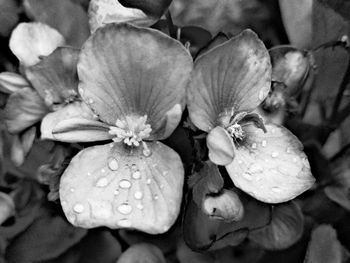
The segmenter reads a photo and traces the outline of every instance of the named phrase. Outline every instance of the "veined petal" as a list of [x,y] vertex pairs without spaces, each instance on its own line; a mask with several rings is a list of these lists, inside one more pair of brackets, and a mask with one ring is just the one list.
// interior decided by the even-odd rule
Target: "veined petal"
[[104,140],[111,139],[111,137],[108,133],[110,127],[96,120],[97,117],[94,114],[86,104],[82,102],[75,102],[70,104],[69,104],[54,112],[47,114],[43,119],[41,125],[41,138],[68,142],[83,142]]
[[265,98],[269,92],[271,81],[271,65],[269,55],[262,41],[258,38],[256,34],[250,30],[245,30],[242,33],[200,56],[195,62],[194,70],[191,83],[187,93],[188,101],[188,106],[190,117],[194,124],[203,131],[207,131],[216,126],[216,121],[219,114],[232,109],[235,111],[250,111],[256,108]]
[[230,164],[233,160],[235,156],[235,147],[232,139],[225,129],[219,126],[216,127],[210,131],[206,139],[207,145],[209,151],[208,156],[209,154],[209,159],[214,163],[218,165],[226,165]]
[[[139,28],[126,24],[110,24],[98,30],[85,44],[81,53],[78,65],[78,73],[80,81],[79,92],[83,98],[99,115],[101,120],[111,125],[115,125],[117,118],[122,120],[131,115],[142,116],[147,115],[147,122],[152,128],[151,139],[157,139],[163,136],[168,111],[178,104],[183,110],[185,101],[185,92],[192,68],[192,60],[186,49],[178,42],[155,30],[144,28]],[[177,122],[173,122],[172,127],[167,127],[167,133],[175,129]]]
[[79,50],[68,47],[60,47],[48,56],[43,58],[41,61],[34,65],[26,68],[25,71],[27,77],[48,106],[50,106],[55,103],[61,103],[72,98],[77,95],[78,82],[77,71],[77,66]]
[[112,143],[108,145],[96,146],[85,149],[75,156],[61,178],[60,187],[60,193],[61,203],[65,214],[70,222],[78,227],[91,228],[101,226],[106,226],[110,228],[130,228],[153,234],[166,232],[175,221],[178,215],[180,208],[184,178],[184,171],[181,160],[177,153],[170,148],[159,142],[153,142],[147,144],[152,154],[146,157],[139,148],[129,149],[119,144]]
[[20,23],[13,31],[10,40],[9,45],[11,50],[23,65],[28,66],[34,65],[40,61],[40,57],[49,55],[53,51],[59,46],[64,45],[65,40],[61,34],[56,30],[52,28],[45,24],[36,22],[32,22],[30,23]]
[[5,122],[10,133],[18,133],[29,127],[42,119],[49,111],[44,102],[37,92],[30,88],[23,88],[10,95],[5,108]]
[[302,146],[299,140],[291,133],[287,129],[271,124],[266,125],[267,133],[264,133],[261,129],[257,128],[253,125],[244,126],[246,138],[242,146],[236,149],[236,157],[233,162],[226,166],[227,171],[236,186],[257,199],[267,203],[281,203],[292,199],[309,189],[315,181],[311,173],[309,163],[305,154],[302,150]]

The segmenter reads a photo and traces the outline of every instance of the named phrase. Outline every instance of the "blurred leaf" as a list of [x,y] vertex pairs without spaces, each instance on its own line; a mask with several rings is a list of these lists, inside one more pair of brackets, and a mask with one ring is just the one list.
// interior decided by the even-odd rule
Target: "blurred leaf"
[[173,0],[173,1],[169,8],[175,24],[181,27],[186,26],[197,26],[206,29],[213,35],[215,35],[221,31],[226,33],[237,34],[245,28],[248,27],[253,27],[266,21],[269,15],[265,7],[260,1],[252,0],[247,0],[243,1],[237,0],[220,0],[216,1],[208,0],[194,0],[190,1],[184,0]]
[[288,0],[279,0],[280,8],[284,26],[287,32],[291,44],[299,48],[310,48],[312,40],[312,8],[313,0],[297,0],[292,1]]
[[106,230],[97,229],[95,230],[89,230],[88,234],[76,245],[68,250],[66,253],[56,259],[45,262],[48,263],[97,263],[101,262],[106,263],[115,263],[117,259],[121,253],[121,248],[119,242],[112,236],[110,232]]
[[5,193],[1,192],[0,193],[0,225],[4,223],[7,219],[13,215],[15,211],[15,205],[13,201],[12,197]]
[[303,229],[304,225],[303,216],[299,207],[296,203],[292,202],[288,202],[290,203],[281,204],[274,206],[272,212],[272,218],[270,224],[260,229],[255,230],[251,231],[249,236],[251,240],[255,241],[265,249],[275,250],[288,248],[299,240],[303,233]]
[[[317,73],[315,85],[317,89],[313,96],[315,100],[324,102],[326,99],[333,98],[337,92],[347,67],[349,59],[349,55],[347,51],[340,47],[332,49],[326,49],[320,50],[314,54],[317,67]],[[327,42],[340,39],[344,35],[348,35],[350,32],[349,22],[345,21],[341,16],[331,9],[319,3],[319,1],[314,1],[313,8],[313,32],[312,37],[313,43],[313,47],[316,47]]]
[[348,210],[350,210],[350,189],[348,188],[337,186],[327,186],[324,190],[329,199],[330,199],[338,204],[344,208]]
[[323,4],[331,8],[338,13],[342,15],[345,19],[350,20],[350,2],[346,0],[316,0]]
[[79,47],[83,44],[90,34],[87,14],[82,7],[78,4],[74,3],[69,0],[62,0],[58,1],[54,0],[25,0],[24,3],[25,10],[28,16],[32,18],[36,21],[39,21],[48,25],[58,30],[65,38],[67,44],[75,47]]
[[118,263],[136,263],[140,262],[145,263],[166,263],[166,261],[160,249],[157,247],[153,245],[145,243],[139,243],[141,244],[137,244],[133,245],[126,250],[120,257],[117,262]]
[[0,35],[4,37],[7,37],[11,32],[11,31],[19,21],[19,16],[20,10],[18,6],[17,1],[13,0],[0,0]]
[[215,260],[215,255],[214,255],[210,253],[199,253],[192,250],[183,242],[179,242],[176,252],[177,257],[180,262],[181,263],[189,263],[187,262],[196,263],[213,263]]
[[208,44],[212,37],[210,33],[206,30],[202,28],[193,26],[186,26],[182,28],[181,29],[180,39],[183,44],[186,45],[186,43],[189,43],[189,49],[192,56],[195,56],[198,52],[201,49]]
[[340,242],[338,241],[336,232],[332,226],[326,225],[321,225],[313,230],[307,254],[306,253],[305,263],[342,263],[342,248]]
[[44,215],[36,219],[32,225],[12,241],[6,251],[6,257],[9,262],[24,263],[51,259],[57,257],[82,239],[87,232],[85,229],[75,228],[62,218],[58,216]]

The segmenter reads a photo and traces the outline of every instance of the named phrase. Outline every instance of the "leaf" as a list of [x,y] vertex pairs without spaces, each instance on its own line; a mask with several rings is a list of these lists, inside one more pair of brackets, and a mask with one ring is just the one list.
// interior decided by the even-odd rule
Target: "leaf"
[[153,245],[145,243],[140,243],[131,246],[121,255],[117,262],[118,263],[127,263],[140,262],[141,258],[143,263],[166,263],[164,256],[159,248]]
[[1,0],[0,3],[0,35],[4,37],[8,37],[11,32],[11,31],[19,21],[19,17],[20,9],[16,1],[14,0]]
[[250,232],[249,237],[252,240],[256,242],[265,249],[272,250],[286,249],[298,241],[302,235],[304,226],[303,216],[299,207],[295,202],[291,202],[289,203],[281,204],[273,207],[272,213],[271,220],[270,224],[260,229],[254,230]]
[[75,228],[66,222],[62,217],[47,215],[41,217],[34,221],[34,223],[20,235],[11,242],[6,252],[6,257],[9,262],[24,263],[51,259],[58,256],[81,240],[86,233],[84,229]]
[[279,0],[279,3],[284,26],[287,32],[290,42],[295,46],[299,48],[310,48],[312,45],[312,12],[313,0],[301,0],[295,1],[283,0]]
[[342,248],[340,242],[338,241],[336,232],[334,228],[328,225],[321,225],[313,230],[307,253],[305,259],[305,263],[342,263]]
[[[339,48],[320,50],[322,51],[314,53],[318,73],[315,81],[315,87],[317,87],[317,92],[312,93],[314,100],[322,102],[335,96],[339,87],[347,67],[349,59],[349,55],[347,51],[338,47]],[[313,33],[312,37],[313,41],[313,47],[332,41],[340,39],[344,35],[348,35],[350,31],[349,22],[345,21],[341,16],[331,9],[324,6],[317,1],[314,1],[313,8]]]
[[73,2],[69,0],[62,0],[58,1],[54,0],[25,0],[24,3],[25,11],[27,15],[36,21],[39,21],[48,25],[56,29],[63,35],[65,39],[67,44],[76,47],[80,48],[81,46],[86,40],[90,34],[89,30],[88,19],[87,14],[80,5]]
[[346,0],[316,0],[323,4],[331,8],[338,13],[344,17],[345,19],[350,20],[350,3]]
[[335,186],[327,186],[324,190],[327,197],[338,204],[344,208],[348,210],[350,210],[350,189],[345,187]]
[[9,195],[2,192],[0,192],[0,225],[1,225],[9,218],[15,213],[15,205],[12,198]]

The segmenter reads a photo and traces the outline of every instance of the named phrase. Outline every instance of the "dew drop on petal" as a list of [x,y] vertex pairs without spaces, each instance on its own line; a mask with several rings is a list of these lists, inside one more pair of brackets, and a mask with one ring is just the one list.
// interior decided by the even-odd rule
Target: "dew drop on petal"
[[82,213],[84,210],[84,206],[80,203],[76,203],[78,204],[75,204],[73,208],[74,212],[78,213]]
[[108,165],[109,169],[113,171],[116,171],[119,167],[118,161],[114,158],[113,158],[109,160]]
[[105,177],[101,177],[101,178],[97,180],[99,181],[97,181],[95,186],[98,187],[106,187],[108,184],[108,179]]
[[154,196],[155,201],[156,200],[160,199],[159,198],[159,197],[156,193]]
[[287,147],[286,151],[287,153],[291,153],[291,148],[289,147]]
[[132,174],[132,178],[136,180],[140,179],[141,177],[141,173],[138,169],[136,172],[135,170]]
[[118,189],[117,188],[114,192],[114,195],[119,195],[119,193],[120,193]]
[[95,103],[94,102],[94,101],[91,97],[89,100],[88,98],[88,103],[91,104]]
[[105,173],[105,169],[102,168],[101,171],[101,173]]
[[143,149],[143,154],[145,157],[149,157],[151,154],[151,150],[149,149]]
[[128,180],[124,179],[119,182],[119,186],[124,189],[127,189],[131,187],[131,182]]
[[136,207],[140,210],[143,210],[144,206],[140,203],[138,204],[137,205]]
[[265,140],[262,141],[262,146],[265,147],[267,146],[267,141]]
[[243,163],[241,159],[239,159],[238,162],[238,164],[242,164]]
[[297,158],[295,157],[292,159],[293,163],[296,163],[297,162]]
[[251,174],[249,173],[244,173],[243,176],[246,180],[251,181],[252,181],[253,178]]
[[118,221],[118,225],[121,227],[131,227],[131,225],[132,225],[130,220],[126,219],[122,219]]
[[76,190],[74,188],[70,188],[70,192],[74,193],[73,192]]
[[131,167],[132,171],[136,171],[137,169],[137,168],[136,164],[132,164]]
[[276,193],[279,193],[283,190],[279,187],[275,186],[276,187],[272,187],[272,191]]
[[134,198],[138,200],[139,200],[143,198],[143,193],[140,191],[136,191],[134,194]]
[[79,86],[78,90],[80,94],[83,94],[84,93],[84,89],[80,87]]
[[271,156],[274,158],[278,157],[279,153],[278,155],[278,152],[272,152]]
[[251,147],[254,149],[256,149],[257,148],[257,144],[255,143],[253,143]]
[[149,185],[151,184],[151,179],[147,179],[146,184]]
[[127,203],[122,203],[124,204],[119,205],[117,209],[119,213],[120,212],[122,214],[127,215],[131,213],[132,211],[132,206]]
[[263,101],[265,96],[265,94],[263,90],[260,90],[259,93],[258,97],[260,101]]

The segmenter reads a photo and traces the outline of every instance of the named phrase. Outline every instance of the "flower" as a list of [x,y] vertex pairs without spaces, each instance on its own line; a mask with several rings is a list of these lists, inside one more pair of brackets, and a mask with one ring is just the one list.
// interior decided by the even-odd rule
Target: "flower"
[[182,195],[184,171],[180,158],[176,152],[158,141],[168,137],[179,123],[185,103],[186,89],[192,69],[192,60],[187,50],[178,42],[156,30],[136,27],[126,24],[108,24],[95,32],[83,46],[78,62],[79,92],[81,97],[98,118],[93,120],[79,116],[60,121],[53,130],[54,139],[69,142],[104,141],[108,140],[113,142],[86,148],[77,154],[72,160],[62,176],[59,190],[62,208],[69,221],[76,226],[87,228],[102,226],[113,228],[132,228],[153,234],[166,232],[174,222],[179,212]]
[[271,81],[271,64],[269,55],[264,45],[251,30],[245,30],[241,34],[201,55],[195,62],[191,84],[188,90],[188,106],[190,118],[196,127],[208,133],[207,144],[209,151],[209,159],[216,164],[225,166],[230,177],[235,185],[258,200],[269,203],[278,203],[290,200],[311,187],[314,182],[307,157],[302,150],[302,145],[296,137],[283,127],[272,124],[265,125],[263,119],[254,111],[266,97],[270,89]]

